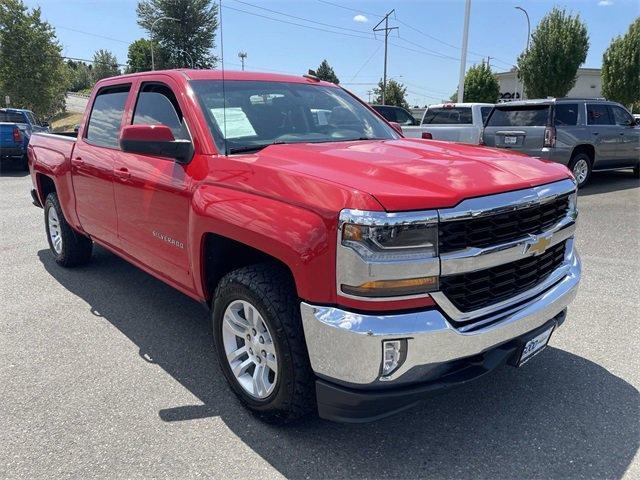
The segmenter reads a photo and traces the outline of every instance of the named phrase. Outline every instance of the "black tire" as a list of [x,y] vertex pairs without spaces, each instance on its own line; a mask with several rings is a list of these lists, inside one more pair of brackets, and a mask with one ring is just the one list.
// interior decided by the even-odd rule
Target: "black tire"
[[574,173],[574,168],[578,162],[582,161],[586,161],[587,169],[586,176],[580,181],[577,177],[576,180],[578,183],[578,188],[581,188],[587,184],[590,179],[592,173],[593,163],[593,159],[586,153],[577,153],[572,157],[570,162],[568,166],[570,170]]
[[[50,193],[47,197],[44,205],[45,227],[48,243],[55,260],[59,265],[69,268],[87,263],[91,257],[93,243],[89,238],[73,230],[65,219],[56,193]],[[60,235],[62,241],[61,248],[58,253],[54,247],[50,233],[49,214],[49,209],[54,209],[58,219]]]
[[640,165],[636,165],[633,170],[633,176],[636,178],[640,178]]
[[[242,403],[261,418],[272,423],[285,423],[300,418],[314,411],[316,406],[314,378],[310,365],[304,337],[300,313],[300,304],[293,281],[288,271],[275,263],[266,263],[246,267],[233,271],[221,279],[216,290],[213,302],[212,316],[214,343],[221,368],[229,384]],[[222,332],[223,316],[228,306],[235,300],[243,300],[252,304],[259,312],[272,335],[278,362],[276,385],[272,393],[265,399],[257,399],[245,392],[236,379],[226,358]]]
[[20,168],[24,171],[29,171],[28,157],[27,157],[26,153],[21,160]]

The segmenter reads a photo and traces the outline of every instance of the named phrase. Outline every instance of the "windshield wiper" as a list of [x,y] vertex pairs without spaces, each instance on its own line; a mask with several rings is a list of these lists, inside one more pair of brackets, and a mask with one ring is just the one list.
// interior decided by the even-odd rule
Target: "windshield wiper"
[[276,140],[270,143],[257,145],[249,145],[234,147],[228,149],[228,154],[243,153],[247,153],[261,150],[271,145],[284,144],[287,142]]

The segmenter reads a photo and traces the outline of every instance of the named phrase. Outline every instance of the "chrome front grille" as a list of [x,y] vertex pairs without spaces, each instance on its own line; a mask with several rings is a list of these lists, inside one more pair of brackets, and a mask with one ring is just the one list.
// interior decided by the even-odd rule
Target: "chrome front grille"
[[566,242],[563,242],[549,249],[539,256],[533,256],[517,261],[478,271],[442,277],[440,282],[441,290],[456,308],[464,312],[478,310],[516,296],[532,288],[542,282],[555,270],[561,266],[564,260]]
[[483,248],[519,239],[530,234],[537,235],[548,230],[566,216],[569,208],[569,194],[565,194],[547,202],[498,214],[441,223],[439,231],[439,252],[444,253],[451,252],[471,247]]

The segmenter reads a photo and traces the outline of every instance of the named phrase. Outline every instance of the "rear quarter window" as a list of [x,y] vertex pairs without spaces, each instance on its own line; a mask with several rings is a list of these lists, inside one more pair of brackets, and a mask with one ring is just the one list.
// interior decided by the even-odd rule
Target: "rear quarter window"
[[488,126],[517,126],[521,127],[538,126],[546,126],[548,122],[549,116],[550,106],[545,105],[541,106],[527,106],[509,107],[495,108],[492,114],[488,120]]
[[555,126],[573,126],[577,125],[578,117],[578,104],[556,104],[555,109]]

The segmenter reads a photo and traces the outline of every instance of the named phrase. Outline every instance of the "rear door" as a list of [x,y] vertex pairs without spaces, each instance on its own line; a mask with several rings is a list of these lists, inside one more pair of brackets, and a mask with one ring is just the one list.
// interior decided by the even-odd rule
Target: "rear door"
[[625,109],[617,105],[610,106],[615,123],[621,130],[620,134],[621,140],[617,152],[617,156],[621,166],[636,166],[640,160],[640,127],[636,126],[632,115]]
[[538,155],[543,147],[545,129],[550,124],[551,104],[523,105],[514,106],[507,104],[503,104],[495,107],[488,119],[484,132],[484,141],[487,146],[494,146],[500,148],[514,149],[532,155]]
[[601,103],[586,103],[587,117],[587,125],[595,147],[595,158],[594,169],[599,169],[616,168],[620,163],[618,152],[622,139],[623,128],[614,124],[613,113],[607,104]]
[[88,121],[74,149],[71,160],[73,186],[76,197],[76,210],[82,228],[92,236],[113,246],[118,246],[116,205],[114,195],[113,172],[116,159],[122,154],[119,147],[119,134],[131,84],[102,87],[96,94]]
[[[189,272],[188,245],[189,206],[191,198],[190,189],[190,178],[186,172],[187,165],[177,163],[174,159],[127,152],[121,152],[114,166],[116,207],[118,214],[118,235],[123,248],[132,256],[161,275],[168,277],[187,287],[193,287],[193,282]],[[168,77],[159,75],[139,84],[130,124],[156,125],[161,124],[170,127],[176,139],[190,139],[190,134],[183,116],[185,106],[180,104],[175,94],[177,87]]]

